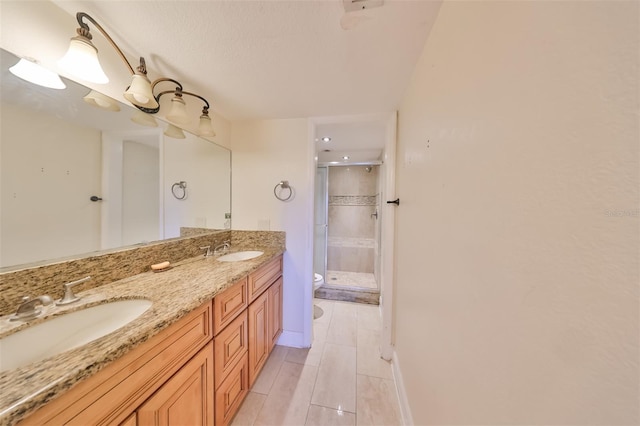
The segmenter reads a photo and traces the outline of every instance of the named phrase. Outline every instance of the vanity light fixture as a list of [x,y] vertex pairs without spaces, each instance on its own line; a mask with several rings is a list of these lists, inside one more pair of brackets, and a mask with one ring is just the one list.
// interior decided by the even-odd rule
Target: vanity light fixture
[[66,85],[64,83],[56,73],[45,68],[34,59],[30,58],[21,58],[18,63],[9,68],[9,71],[14,75],[24,80],[34,84],[53,89],[65,89]]
[[142,111],[149,113],[157,113],[160,108],[159,103],[161,97],[168,94],[172,94],[171,105],[170,109],[166,116],[169,121],[179,126],[188,124],[191,120],[187,113],[186,104],[182,96],[187,95],[200,99],[204,104],[199,120],[198,133],[199,136],[216,136],[208,112],[210,106],[207,100],[203,97],[195,93],[184,91],[180,82],[170,78],[159,78],[152,83],[151,88],[152,94],[158,84],[165,82],[174,83],[176,86],[174,90],[168,90],[162,91],[156,95],[153,95],[158,104],[157,108],[148,108],[137,106]]
[[110,111],[117,112],[121,110],[117,102],[111,98],[95,90],[91,90],[87,95],[83,97],[84,101],[93,106],[101,108]]
[[349,156],[343,156],[343,160],[348,160],[349,158]]
[[99,84],[106,84],[109,80],[101,66],[97,55],[98,51],[91,41],[92,37],[88,24],[82,21],[85,19],[90,22],[101,32],[118,54],[129,70],[132,76],[131,84],[124,93],[124,97],[137,107],[156,108],[158,104],[152,94],[151,84],[146,75],[146,65],[143,57],[140,57],[140,64],[135,71],[121,50],[103,28],[89,15],[83,12],[77,12],[76,17],[80,26],[76,31],[78,36],[71,38],[69,49],[63,58],[59,60],[58,65],[73,75],[87,81]]
[[199,119],[198,134],[203,137],[215,137],[216,135],[211,122],[212,121],[208,114],[203,112]]
[[332,140],[331,137],[328,137],[326,136],[322,138],[322,141],[325,143],[327,143],[331,141]]
[[[123,96],[136,107],[147,114],[156,114],[160,109],[159,99],[166,94],[173,94],[171,101],[171,108],[165,117],[171,122],[179,126],[187,125],[191,120],[187,114],[186,105],[182,95],[193,96],[203,101],[205,105],[199,120],[198,132],[199,136],[216,136],[208,112],[210,105],[204,97],[191,92],[184,91],[182,85],[176,80],[169,78],[158,78],[152,84],[147,77],[146,64],[144,58],[140,56],[140,64],[135,71],[121,50],[100,24],[96,22],[94,18],[83,12],[77,12],[76,17],[80,27],[76,30],[77,36],[72,38],[67,53],[57,64],[79,78],[96,83],[105,83],[109,81],[99,62],[97,54],[98,50],[91,41],[92,37],[89,27],[83,20],[90,22],[99,30],[116,51],[129,70],[132,76],[131,84],[125,91]],[[166,90],[154,96],[154,89],[161,82],[173,82],[176,86],[175,90]]]

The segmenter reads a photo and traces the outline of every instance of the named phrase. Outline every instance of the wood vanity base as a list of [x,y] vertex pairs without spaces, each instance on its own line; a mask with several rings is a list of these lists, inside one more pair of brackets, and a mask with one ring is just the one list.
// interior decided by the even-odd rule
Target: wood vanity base
[[225,426],[230,423],[264,364],[282,331],[282,256],[279,256],[217,295],[213,299],[87,379],[81,382],[19,423],[21,425],[122,425],[126,426],[147,425],[208,425]]

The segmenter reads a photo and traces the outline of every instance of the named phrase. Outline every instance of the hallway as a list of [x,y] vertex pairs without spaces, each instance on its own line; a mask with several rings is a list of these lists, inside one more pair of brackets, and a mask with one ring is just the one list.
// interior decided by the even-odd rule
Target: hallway
[[314,341],[312,349],[303,349],[280,346],[276,347],[232,423],[236,426],[255,425],[401,425],[400,412],[390,363],[379,358],[378,344],[380,336],[381,320],[378,306],[316,299],[313,303],[323,310],[323,315],[314,320]]

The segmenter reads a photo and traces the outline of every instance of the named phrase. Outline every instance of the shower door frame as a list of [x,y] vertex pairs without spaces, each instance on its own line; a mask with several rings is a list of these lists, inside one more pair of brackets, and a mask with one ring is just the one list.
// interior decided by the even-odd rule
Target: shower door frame
[[[314,218],[314,234],[315,234],[319,226],[324,226],[323,233],[324,233],[323,244],[323,258],[322,273],[323,279],[326,279],[327,264],[328,236],[328,168],[326,165],[318,164],[316,168],[316,179],[318,175],[318,169],[322,168],[325,169],[323,198],[324,216],[324,224],[318,224]],[[316,261],[316,256],[314,250],[314,257],[313,261],[314,265],[314,271],[315,273]],[[317,196],[317,187],[316,185],[314,196],[314,204],[317,202],[315,196]],[[317,212],[317,206],[314,205],[314,211]],[[314,241],[316,236],[314,235]],[[314,249],[318,247],[314,247]]]
[[[379,172],[376,183],[376,187],[379,191],[381,188],[382,176],[380,175],[383,163],[382,161],[374,160],[375,161],[351,162],[346,161],[337,164],[332,162],[318,163],[318,168],[322,167],[327,168],[326,183],[326,197],[325,201],[326,211],[325,210],[326,225],[325,242],[324,247],[325,253],[324,257],[325,263],[324,267],[325,275],[323,275],[326,284],[331,285],[327,280],[326,274],[328,261],[328,250],[329,200],[329,169],[333,167],[364,166],[379,166]],[[376,211],[378,215],[376,218],[376,226],[379,232],[376,231],[375,238],[376,249],[374,251],[374,267],[373,274],[375,279],[377,292],[381,292],[381,277],[377,272],[381,271],[382,258],[381,254],[382,234],[382,218],[384,214],[381,207],[382,203],[382,193],[380,190],[378,204],[376,207]],[[346,286],[347,289],[353,289],[352,287]],[[335,286],[338,287],[346,287],[344,286]]]

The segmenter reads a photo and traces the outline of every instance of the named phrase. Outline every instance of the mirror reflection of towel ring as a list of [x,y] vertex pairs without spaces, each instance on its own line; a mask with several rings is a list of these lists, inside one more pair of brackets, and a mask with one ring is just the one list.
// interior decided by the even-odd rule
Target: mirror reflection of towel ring
[[[177,182],[172,185],[171,190],[173,195],[176,199],[181,200],[185,199],[187,194],[186,190],[187,184],[185,181],[179,181],[181,182]],[[176,188],[177,187],[180,189],[176,190]],[[180,194],[181,191],[181,196]]]
[[[290,200],[293,194],[293,190],[288,181],[280,181],[274,188],[274,195],[278,200],[282,201],[286,201]],[[284,190],[288,190],[288,196],[282,196],[282,191]],[[279,187],[280,187],[280,191],[277,191]]]

